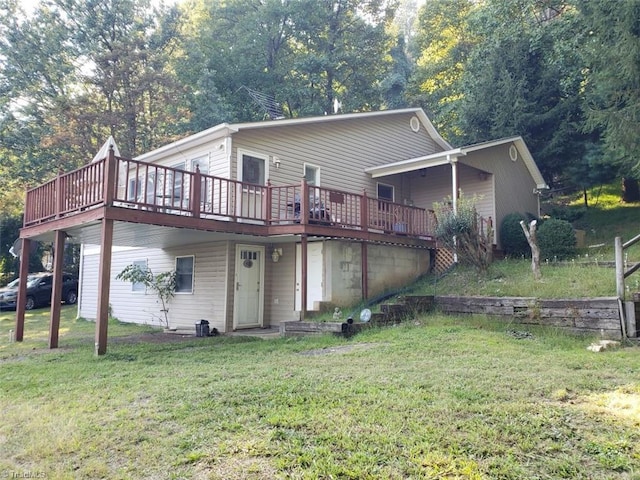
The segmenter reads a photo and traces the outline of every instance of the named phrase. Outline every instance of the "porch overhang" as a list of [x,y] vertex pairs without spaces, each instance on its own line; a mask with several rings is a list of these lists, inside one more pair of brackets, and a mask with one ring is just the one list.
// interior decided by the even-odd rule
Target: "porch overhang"
[[442,165],[450,164],[456,162],[458,157],[466,155],[466,153],[459,148],[423,156],[401,161],[365,169],[366,173],[370,174],[372,178],[378,178],[392,175],[418,171],[424,169]]

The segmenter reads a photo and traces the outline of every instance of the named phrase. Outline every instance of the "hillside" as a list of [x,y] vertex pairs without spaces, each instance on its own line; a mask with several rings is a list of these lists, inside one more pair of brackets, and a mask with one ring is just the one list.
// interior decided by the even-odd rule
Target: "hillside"
[[[541,259],[542,280],[538,282],[533,281],[530,258],[497,260],[492,264],[486,276],[479,276],[472,268],[458,267],[442,277],[428,276],[416,284],[412,290],[416,293],[500,296],[534,296],[542,298],[553,298],[611,296],[615,295],[614,240],[617,235],[625,242],[640,234],[640,204],[621,204],[619,185],[610,185],[588,191],[589,208],[585,207],[581,193],[546,198],[542,206],[543,215],[570,221],[576,230],[584,230],[584,243],[578,248],[576,257],[566,262],[555,262],[551,259]],[[626,251],[626,261],[631,263],[640,261],[640,242]],[[640,291],[640,273],[636,273],[627,278],[626,285],[629,291]]]

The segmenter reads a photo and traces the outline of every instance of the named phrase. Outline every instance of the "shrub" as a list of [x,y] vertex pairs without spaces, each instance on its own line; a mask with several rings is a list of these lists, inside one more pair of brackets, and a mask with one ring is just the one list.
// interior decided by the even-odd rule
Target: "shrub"
[[576,239],[575,232],[571,224],[565,220],[555,219],[549,219],[544,221],[538,230],[538,242],[541,252],[541,257],[545,259],[566,259],[576,254]]
[[529,245],[520,224],[520,221],[528,222],[527,218],[522,213],[514,212],[505,216],[500,227],[500,238],[502,249],[505,255],[513,257],[530,256],[531,253]]
[[461,263],[468,263],[472,265],[481,273],[485,273],[492,260],[492,247],[493,231],[491,225],[486,223],[477,213],[476,209],[477,197],[467,198],[461,192],[457,202],[457,213],[452,212],[450,197],[444,201],[434,203],[434,210],[437,218],[436,235],[439,242],[449,249],[456,252]]

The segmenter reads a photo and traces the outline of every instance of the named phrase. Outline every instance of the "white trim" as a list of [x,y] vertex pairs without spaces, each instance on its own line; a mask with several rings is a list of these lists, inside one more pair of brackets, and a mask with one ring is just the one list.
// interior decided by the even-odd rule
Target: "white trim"
[[264,174],[264,180],[262,185],[266,185],[266,183],[269,178],[269,155],[249,150],[242,148],[237,148],[236,156],[237,166],[237,179],[240,181],[245,181],[243,175],[243,156],[245,155],[263,160],[265,169]]
[[241,262],[240,255],[240,250],[251,250],[260,252],[261,261],[260,262],[259,283],[258,302],[258,324],[242,325],[240,328],[245,328],[260,327],[264,326],[264,298],[265,282],[264,282],[266,263],[265,248],[263,245],[239,244],[235,244],[235,262],[233,274],[234,276],[233,298],[234,296],[233,306],[233,318],[232,329],[235,330],[239,328],[237,320],[238,314],[237,302],[235,285],[238,280],[238,270]]
[[450,164],[452,156],[454,158],[467,154],[458,149],[454,149],[448,151],[440,152],[424,156],[396,162],[385,165],[367,168],[365,172],[371,174],[371,178],[377,178],[397,174],[410,172],[441,165]]
[[319,123],[350,121],[365,118],[372,118],[390,115],[401,115],[414,114],[431,137],[443,150],[449,150],[453,147],[439,134],[425,112],[420,108],[406,108],[408,109],[389,110],[308,117],[233,124],[223,123],[203,131],[138,156],[134,159],[151,163],[176,154],[180,154],[189,149],[208,143],[221,140],[225,146],[226,151],[230,152],[230,137],[241,130],[260,129],[287,126],[292,126]]
[[191,291],[177,291],[177,284],[175,294],[178,295],[193,295],[195,288],[195,255],[179,255],[174,257],[174,264],[176,275],[177,277],[178,271],[177,266],[177,262],[179,258],[192,258],[191,284]]
[[[394,185],[382,182],[376,182],[376,198],[379,199],[387,201],[395,202],[395,187]],[[392,197],[391,200],[390,200],[386,198],[380,198],[379,193],[379,186],[383,186],[391,188],[392,193]]]
[[306,178],[306,172],[307,166],[316,170],[316,183],[312,186],[320,187],[321,185],[321,167],[317,165],[306,162],[304,162],[303,165],[303,171],[302,173],[304,178]]

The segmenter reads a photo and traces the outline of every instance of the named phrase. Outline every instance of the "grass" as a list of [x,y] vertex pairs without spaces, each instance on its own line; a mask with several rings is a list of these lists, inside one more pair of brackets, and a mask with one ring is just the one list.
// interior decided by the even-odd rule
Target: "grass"
[[[0,313],[0,477],[74,479],[193,479],[337,478],[344,479],[541,479],[640,480],[640,349],[631,345],[597,354],[586,350],[593,338],[569,336],[557,330],[509,325],[481,317],[446,317],[434,314],[390,328],[368,330],[349,340],[331,336],[262,340],[246,337],[193,338],[169,343],[153,341],[156,329],[110,321],[108,355],[93,356],[94,324],[75,317],[75,307],[63,307],[59,349],[47,350],[48,309],[27,313],[24,343],[9,343],[9,330],[14,328],[14,313]],[[562,212],[587,232],[587,243],[606,246],[582,250],[579,257],[564,264],[542,262],[543,281],[533,282],[528,261],[515,259],[494,263],[485,278],[461,267],[442,279],[426,278],[413,291],[432,294],[544,296],[548,298],[615,295],[614,269],[599,266],[613,260],[612,237],[619,234],[626,240],[640,233],[640,206],[617,206],[607,192],[599,196],[598,205],[584,212],[577,199],[566,198]],[[633,247],[628,255],[640,259],[640,247]]]
[[392,328],[368,331],[349,340],[330,336],[290,339],[258,340],[246,337],[198,338],[176,343],[125,343],[117,337],[148,333],[148,328],[110,323],[111,343],[106,357],[93,356],[93,324],[73,318],[73,308],[65,308],[59,350],[46,350],[47,310],[29,315],[24,343],[8,343],[7,329],[13,326],[13,313],[0,314],[0,475],[33,474],[59,479],[199,478],[224,479],[303,478],[549,479],[553,478],[640,479],[640,356],[636,346],[595,354],[585,350],[591,339],[564,335],[553,330],[533,329],[527,337],[511,334],[511,327],[480,317],[458,318],[428,317]]

